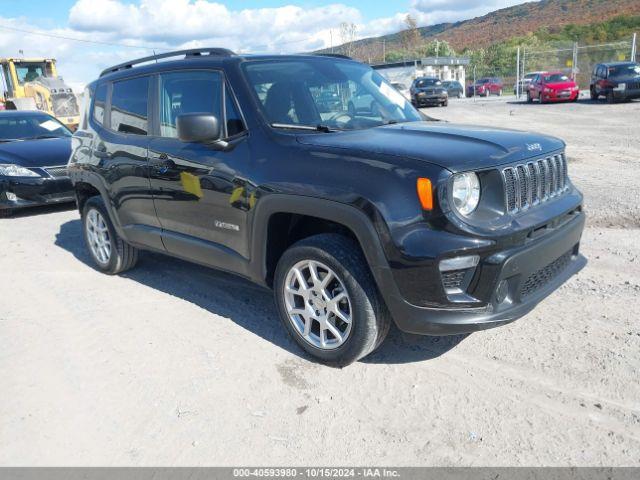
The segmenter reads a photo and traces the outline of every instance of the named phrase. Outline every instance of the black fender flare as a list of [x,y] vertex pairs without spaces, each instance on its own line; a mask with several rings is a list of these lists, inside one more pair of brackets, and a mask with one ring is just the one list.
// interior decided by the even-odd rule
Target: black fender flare
[[392,277],[379,234],[375,227],[373,222],[364,211],[354,206],[330,200],[289,194],[268,194],[258,201],[254,212],[251,245],[251,276],[257,283],[266,284],[267,272],[267,241],[269,222],[273,215],[279,213],[287,213],[305,215],[320,218],[341,224],[353,232],[361,247],[375,280],[383,294],[383,287]]
[[82,169],[80,170],[72,167],[69,172],[71,180],[75,190],[77,183],[84,183],[89,185],[98,191],[109,214],[112,223],[118,235],[122,238],[126,240],[127,236],[120,222],[117,214],[106,186],[101,176],[98,174],[89,170]]

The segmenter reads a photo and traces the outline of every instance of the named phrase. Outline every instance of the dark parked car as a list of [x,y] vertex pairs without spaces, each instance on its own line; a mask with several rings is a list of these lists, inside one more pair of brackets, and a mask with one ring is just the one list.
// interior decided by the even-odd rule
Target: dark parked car
[[462,85],[457,81],[443,81],[442,84],[447,91],[449,97],[461,98],[464,97],[464,89]]
[[596,65],[593,70],[590,85],[590,95],[592,100],[597,100],[600,96],[604,96],[610,104],[617,100],[630,100],[640,98],[640,64],[633,62],[616,62],[614,63],[604,63]]
[[8,216],[16,209],[53,203],[70,202],[75,198],[72,184],[67,174],[66,166],[71,150],[71,132],[60,122],[46,113],[34,111],[13,111],[0,111],[0,216]]
[[410,88],[411,102],[415,107],[434,106],[448,106],[448,96],[446,88],[445,89],[440,80],[441,79],[429,77],[422,77],[414,80]]
[[[310,354],[325,361],[347,364],[367,355],[384,340],[392,319],[402,331],[433,335],[457,334],[499,326],[525,315],[581,267],[580,242],[585,220],[581,196],[568,177],[564,142],[550,136],[482,127],[476,128],[427,120],[374,70],[353,60],[324,56],[242,56],[221,48],[163,54],[106,69],[84,92],[90,109],[74,136],[69,170],[75,189],[88,251],[98,269],[113,275],[134,267],[140,249],[157,251],[240,275],[273,291],[281,320],[296,342]],[[341,91],[345,100],[331,112],[320,112],[312,91],[334,88]],[[347,95],[357,89],[371,96],[378,106],[376,114],[349,111]]]
[[487,77],[478,79],[475,83],[468,86],[467,96],[471,97],[472,96],[476,95],[481,96],[485,96],[496,95],[501,96],[503,92],[503,83],[501,79],[496,77]]

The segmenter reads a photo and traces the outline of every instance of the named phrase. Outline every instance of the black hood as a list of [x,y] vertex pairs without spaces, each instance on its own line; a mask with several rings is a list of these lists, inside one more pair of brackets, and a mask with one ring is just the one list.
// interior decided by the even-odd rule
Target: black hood
[[58,138],[31,140],[23,140],[0,143],[0,163],[7,163],[14,164],[25,167],[45,167],[66,165],[69,159],[71,151],[71,137],[66,137],[62,138]]
[[348,149],[378,154],[398,156],[426,161],[443,167],[455,172],[485,168],[520,161],[565,148],[565,143],[556,138],[535,133],[485,127],[433,122],[411,122],[359,130],[322,134],[299,135],[298,142],[305,144]]

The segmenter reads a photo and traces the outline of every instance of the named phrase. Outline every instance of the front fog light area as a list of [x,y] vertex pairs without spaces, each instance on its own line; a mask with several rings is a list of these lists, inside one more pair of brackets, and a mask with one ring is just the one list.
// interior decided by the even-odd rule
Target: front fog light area
[[477,208],[480,198],[480,182],[477,174],[470,172],[455,174],[453,178],[452,191],[453,204],[457,211],[464,216],[468,216]]
[[454,302],[474,302],[478,300],[465,293],[473,277],[476,267],[479,262],[479,255],[471,255],[451,258],[442,260],[439,265],[439,269],[441,273],[442,284],[449,301]]
[[17,201],[17,197],[14,193],[10,192],[6,192],[6,196],[8,201],[13,201],[13,202]]

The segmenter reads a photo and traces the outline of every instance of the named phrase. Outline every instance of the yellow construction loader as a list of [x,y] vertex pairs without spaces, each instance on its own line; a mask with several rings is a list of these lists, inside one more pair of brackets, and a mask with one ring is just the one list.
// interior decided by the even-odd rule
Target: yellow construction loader
[[0,58],[1,77],[0,84],[0,89],[5,91],[0,101],[7,110],[39,110],[49,113],[73,130],[77,128],[79,121],[79,111],[78,100],[70,87],[65,84],[62,78],[58,76],[54,59],[36,58],[32,59]]

